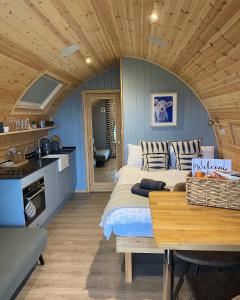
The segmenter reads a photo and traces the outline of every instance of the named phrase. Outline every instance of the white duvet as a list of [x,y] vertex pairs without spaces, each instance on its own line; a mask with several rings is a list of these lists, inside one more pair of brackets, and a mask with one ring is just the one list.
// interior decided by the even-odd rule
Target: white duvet
[[148,172],[150,171],[141,170],[141,168],[134,167],[124,166],[117,172],[116,176],[118,181],[117,180],[117,185],[128,184],[133,184],[138,183],[142,180],[140,179],[146,178],[166,182],[166,187],[172,190],[177,183],[186,181],[186,176],[188,175],[189,171],[183,171],[175,169],[156,171]]
[[[150,208],[135,207],[131,207],[131,203],[129,203],[129,207],[120,208],[110,211],[106,216],[102,218],[100,225],[103,228],[104,234],[107,239],[111,236],[112,232],[120,236],[152,236],[151,217]],[[182,171],[174,169],[158,171],[154,171],[152,172],[141,170],[141,168],[134,167],[124,166],[116,173],[117,181],[116,186],[125,185],[133,185],[140,182],[144,178],[167,182],[166,183],[166,187],[172,190],[177,183],[186,181],[186,177],[190,171]]]

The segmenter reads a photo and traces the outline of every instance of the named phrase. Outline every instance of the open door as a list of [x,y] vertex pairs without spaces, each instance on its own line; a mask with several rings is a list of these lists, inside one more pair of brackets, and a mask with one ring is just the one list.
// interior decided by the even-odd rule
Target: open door
[[87,178],[88,191],[111,191],[116,183],[115,174],[121,168],[123,156],[122,141],[122,115],[120,94],[119,90],[106,90],[104,91],[87,91],[83,92],[84,123],[85,129],[85,139]]

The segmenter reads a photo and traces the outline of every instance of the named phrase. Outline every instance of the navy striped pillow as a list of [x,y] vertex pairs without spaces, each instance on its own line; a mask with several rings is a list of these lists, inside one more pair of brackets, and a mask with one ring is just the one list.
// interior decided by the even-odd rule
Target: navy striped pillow
[[163,153],[159,153],[157,154],[148,154],[146,155],[147,159],[147,167],[148,171],[153,171],[166,170],[168,167],[168,154]]
[[148,169],[148,159],[151,159],[147,157],[151,154],[152,156],[157,155],[162,157],[161,162],[159,166],[162,166],[164,163],[164,169],[166,169],[168,165],[169,151],[169,149],[168,142],[158,142],[144,141],[140,141],[142,149],[142,169],[144,169],[144,170]]
[[202,139],[198,138],[200,139],[182,141],[172,142],[172,144],[176,157],[176,165],[177,169],[182,170],[191,170],[192,168],[192,159],[201,156],[201,151]]

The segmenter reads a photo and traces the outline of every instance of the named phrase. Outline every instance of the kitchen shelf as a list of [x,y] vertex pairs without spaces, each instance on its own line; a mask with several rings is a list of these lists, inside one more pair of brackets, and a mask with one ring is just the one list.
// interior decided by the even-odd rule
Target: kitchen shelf
[[23,130],[15,131],[11,131],[4,133],[0,133],[0,137],[2,136],[11,135],[25,133],[35,132],[40,131],[49,130],[57,128],[59,128],[59,126],[48,126],[50,127],[40,128],[33,129]]

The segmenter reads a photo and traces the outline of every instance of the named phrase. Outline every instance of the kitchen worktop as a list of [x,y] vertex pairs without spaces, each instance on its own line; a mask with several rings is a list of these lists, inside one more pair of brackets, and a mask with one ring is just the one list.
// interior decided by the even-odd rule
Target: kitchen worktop
[[67,154],[71,152],[76,151],[76,147],[72,146],[73,147],[64,147],[57,153],[60,154]]
[[[21,179],[45,167],[55,161],[59,159],[57,158],[38,158],[33,156],[33,157],[28,158],[28,163],[20,167],[16,168],[0,168],[0,180],[3,179]],[[76,150],[76,147],[64,147],[57,153],[60,154],[67,154],[72,152]]]

